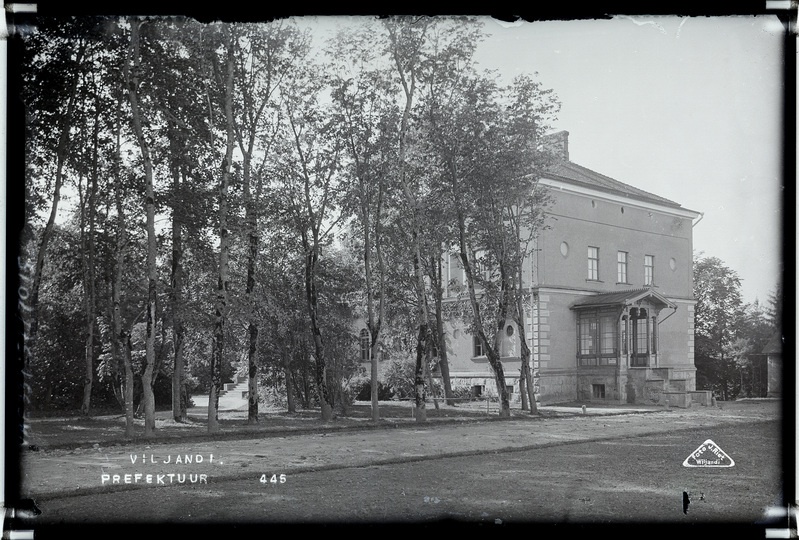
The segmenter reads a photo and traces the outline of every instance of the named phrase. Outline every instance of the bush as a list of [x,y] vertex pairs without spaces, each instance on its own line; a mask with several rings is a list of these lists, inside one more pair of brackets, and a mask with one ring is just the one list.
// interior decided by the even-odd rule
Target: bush
[[457,399],[456,403],[461,403],[471,401],[473,397],[472,394],[472,390],[470,386],[463,385],[452,388],[453,397]]
[[[359,382],[353,386],[351,391],[354,396],[355,394],[355,399],[359,401],[371,401],[371,380],[365,380]],[[387,401],[393,399],[394,393],[391,388],[379,381],[378,382],[378,400],[383,401]]]
[[415,361],[410,358],[404,359],[393,359],[385,372],[386,385],[392,390],[394,397],[401,399],[413,397],[415,393]]

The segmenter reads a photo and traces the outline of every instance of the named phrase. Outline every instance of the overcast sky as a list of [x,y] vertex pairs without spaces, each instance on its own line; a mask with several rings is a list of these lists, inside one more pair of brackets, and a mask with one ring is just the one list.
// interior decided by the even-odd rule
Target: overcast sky
[[[537,79],[557,94],[562,106],[555,128],[569,131],[570,160],[596,171],[671,200],[705,215],[694,227],[694,249],[719,258],[740,275],[744,301],[765,300],[776,285],[781,267],[781,198],[783,30],[776,17],[741,17],[618,17],[612,20],[561,21],[509,24],[483,18],[489,37],[478,47],[477,58],[482,67],[498,70],[507,83],[519,73],[538,74]],[[296,19],[300,26],[311,28],[320,47],[335,28],[356,22],[368,24],[369,18],[315,17]]]
[[[476,55],[481,67],[496,69],[507,83],[518,73],[538,73],[537,80],[557,94],[562,106],[555,129],[569,131],[570,160],[588,168],[672,200],[689,209],[705,214],[694,226],[694,251],[719,258],[740,276],[744,301],[766,301],[778,280],[782,259],[781,185],[782,151],[783,29],[777,18],[769,16],[691,17],[618,17],[611,20],[564,21],[503,23],[489,18],[483,18],[489,37],[479,47]],[[351,18],[300,18],[301,24],[311,27],[321,42],[329,30],[353,21]]]
[[486,28],[491,35],[477,53],[482,65],[498,68],[509,81],[517,73],[537,72],[542,85],[554,89],[562,104],[556,128],[569,131],[570,159],[578,164],[672,200],[705,216],[694,226],[694,249],[721,259],[741,276],[744,301],[766,300],[781,268],[781,232],[783,40],[782,28],[775,17],[678,18],[674,17],[619,17],[612,20],[567,21],[522,23],[512,27],[487,19]]

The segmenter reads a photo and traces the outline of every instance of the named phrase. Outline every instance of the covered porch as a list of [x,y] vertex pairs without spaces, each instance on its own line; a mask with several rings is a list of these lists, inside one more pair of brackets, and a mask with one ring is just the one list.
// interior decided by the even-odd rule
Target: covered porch
[[656,403],[661,401],[664,392],[689,390],[672,376],[671,369],[659,366],[659,324],[676,312],[678,306],[652,288],[646,288],[592,295],[581,298],[571,306],[576,318],[577,338],[577,396],[580,401],[615,401],[621,403]]

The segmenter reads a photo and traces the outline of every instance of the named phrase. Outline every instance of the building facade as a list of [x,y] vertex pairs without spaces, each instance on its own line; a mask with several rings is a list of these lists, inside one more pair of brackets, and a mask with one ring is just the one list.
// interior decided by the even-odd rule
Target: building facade
[[[673,391],[672,403],[681,399],[677,394],[695,391],[694,342],[694,307],[692,275],[692,225],[700,214],[673,202],[579,166],[568,159],[568,132],[559,132],[554,138],[562,159],[539,184],[551,191],[553,201],[547,211],[547,228],[538,235],[532,257],[525,269],[530,294],[525,321],[537,399],[543,404],[570,401],[661,402]],[[477,393],[496,391],[493,374],[480,346],[464,328],[450,324],[450,371],[454,385],[471,385]],[[510,322],[502,336],[501,354],[509,389],[518,397],[521,361],[516,326]],[[451,280],[463,282],[464,277],[456,256],[450,256],[446,266]]]
[[[690,403],[690,392],[695,391],[694,342],[694,307],[692,275],[692,225],[701,213],[683,208],[680,204],[636,188],[572,163],[568,158],[568,132],[559,132],[552,139],[562,158],[538,184],[551,192],[552,203],[547,210],[547,227],[537,236],[532,257],[526,261],[523,278],[529,299],[525,307],[525,335],[530,349],[536,400],[543,404],[599,401],[630,403]],[[447,324],[449,368],[453,387],[471,386],[473,395],[496,394],[494,374],[478,341],[458,321]],[[516,325],[510,321],[501,336],[500,350],[507,383],[513,400],[519,400],[520,347]],[[444,270],[449,286],[445,295],[452,301],[463,298],[465,277],[457,254],[445,255]]]

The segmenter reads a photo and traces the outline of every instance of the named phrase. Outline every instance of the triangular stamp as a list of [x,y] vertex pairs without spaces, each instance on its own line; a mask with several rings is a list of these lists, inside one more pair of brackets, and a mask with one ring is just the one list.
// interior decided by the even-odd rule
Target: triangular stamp
[[683,461],[683,466],[688,467],[732,467],[735,465],[734,460],[715,443],[711,439],[707,439],[693,452]]

